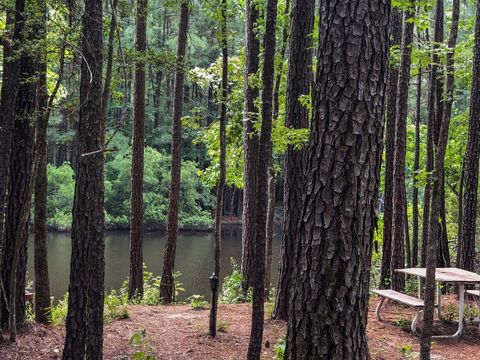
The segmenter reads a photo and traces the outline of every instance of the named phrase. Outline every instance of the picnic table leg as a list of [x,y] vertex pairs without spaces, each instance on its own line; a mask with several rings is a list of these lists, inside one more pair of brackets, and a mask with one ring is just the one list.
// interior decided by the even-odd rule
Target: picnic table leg
[[417,277],[418,281],[418,298],[421,299],[422,297],[422,280],[420,276]]
[[417,324],[420,318],[423,318],[423,314],[424,312],[423,310],[419,310],[416,315],[412,322],[411,326],[411,330],[413,334],[418,336],[420,335],[417,331]]
[[377,306],[375,311],[376,317],[378,321],[383,321],[382,317],[381,319],[380,311],[382,307],[385,300],[386,299],[382,297],[380,300],[380,301]]
[[439,320],[442,320],[441,305],[441,298],[442,294],[441,289],[441,284],[438,284],[437,289],[437,312]]
[[444,338],[455,338],[461,336],[463,331],[464,315],[465,292],[465,285],[463,284],[459,284],[459,307],[458,316],[459,320],[458,321],[458,328],[454,335],[444,335],[432,336],[432,338],[437,338],[435,339]]

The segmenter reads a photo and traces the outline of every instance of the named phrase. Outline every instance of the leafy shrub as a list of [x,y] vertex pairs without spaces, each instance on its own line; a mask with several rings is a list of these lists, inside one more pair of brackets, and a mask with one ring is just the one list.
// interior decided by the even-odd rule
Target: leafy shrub
[[284,338],[280,338],[275,347],[275,360],[283,360],[285,356],[286,342]]
[[399,327],[403,330],[408,331],[410,331],[410,329],[412,321],[408,318],[404,316],[401,316],[394,319],[393,323],[394,325]]
[[[106,227],[118,229],[128,228],[130,220],[131,164],[131,152],[130,147],[125,147],[122,151],[108,155],[105,170],[105,205]],[[144,202],[145,209],[144,220],[147,227],[158,227],[166,222],[168,206],[168,195],[170,179],[170,157],[150,147],[145,147]],[[211,211],[214,203],[214,199],[208,188],[201,183],[198,175],[199,171],[195,163],[191,161],[183,161],[182,166],[181,191],[180,198],[179,221],[180,227],[197,227],[208,228],[212,226]],[[57,167],[49,164],[47,169],[49,182],[48,187],[48,221],[50,226],[59,230],[70,230],[72,221],[72,211],[75,186],[74,172],[70,164],[66,163]]]
[[231,274],[227,275],[224,280],[222,286],[222,290],[219,299],[221,303],[225,303],[229,304],[236,303],[240,302],[243,298],[242,289],[241,287],[243,278],[242,277],[239,266],[235,259],[231,258],[231,264],[232,270]]
[[104,305],[105,303],[104,318],[106,322],[121,319],[125,319],[129,317],[128,307],[128,303],[126,297],[114,290],[113,289],[110,293],[105,296]]
[[66,293],[63,298],[64,299],[59,300],[58,304],[54,305],[51,306],[49,310],[49,320],[51,324],[55,326],[59,326],[64,325],[66,320],[68,308],[68,293]]
[[190,302],[191,307],[195,310],[201,310],[205,309],[208,305],[209,304],[208,301],[206,301],[204,296],[202,295],[193,295],[186,299],[186,300]]
[[154,347],[150,343],[145,329],[141,330],[141,331],[134,333],[130,339],[130,343],[138,350],[135,352],[134,359],[137,360],[155,360],[155,356],[153,355]]

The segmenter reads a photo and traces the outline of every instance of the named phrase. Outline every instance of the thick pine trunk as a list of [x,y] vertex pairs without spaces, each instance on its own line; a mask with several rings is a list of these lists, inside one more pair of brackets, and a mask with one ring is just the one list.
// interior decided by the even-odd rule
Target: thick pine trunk
[[244,93],[243,137],[244,145],[244,172],[242,241],[242,252],[241,271],[243,280],[242,283],[242,289],[245,296],[249,288],[253,286],[254,268],[253,255],[254,257],[255,233],[255,221],[256,217],[255,210],[255,197],[258,149],[258,135],[254,127],[258,119],[258,110],[255,103],[259,95],[259,90],[257,86],[252,83],[251,77],[257,74],[259,67],[259,62],[260,44],[255,30],[259,16],[259,11],[257,6],[253,0],[245,0],[246,16],[246,26],[245,31],[246,35],[245,58]]
[[382,139],[384,116],[384,99],[388,61],[388,41],[387,32],[390,4],[386,1],[359,1],[354,11],[349,11],[350,1],[327,1],[321,1],[319,59],[313,103],[312,128],[307,156],[306,186],[295,261],[294,280],[287,334],[286,359],[319,359],[340,360],[369,358],[366,329],[371,256],[376,217],[382,149]]
[[[25,5],[25,0],[15,0],[15,11],[7,11],[6,18],[6,25],[13,28],[13,32],[9,37],[9,34],[5,34],[5,40],[3,46],[3,62],[2,85],[0,103],[0,146],[0,273],[4,274],[5,232],[6,210],[10,171],[11,150],[14,128],[15,112],[11,110],[15,108],[15,100],[19,84],[20,59],[11,55],[18,52],[20,47],[24,40],[25,34],[24,35],[25,20],[23,16]],[[3,276],[0,276],[0,280],[2,283],[0,287],[0,327],[5,328],[8,321],[5,317],[8,313],[8,306],[5,302],[6,297]]]
[[461,233],[462,237],[459,243],[458,267],[471,271],[475,271],[475,245],[477,206],[478,179],[480,151],[480,2],[477,2],[477,15],[475,29],[475,43],[474,52],[472,85],[470,105],[470,112],[468,136],[465,159],[464,193],[462,214]]
[[[396,120],[396,108],[399,70],[395,64],[390,63],[389,69],[387,86],[385,140],[385,164],[384,193],[384,226],[382,254],[382,262],[379,288],[390,288],[390,275],[392,251],[393,223],[393,200],[394,196],[393,189],[394,158],[395,154]],[[402,34],[402,14],[398,9],[393,8],[391,13],[389,26],[390,42],[390,46],[400,46]]]
[[130,229],[130,260],[129,283],[129,290],[128,295],[129,299],[143,296],[143,239],[144,235],[143,220],[144,209],[143,200],[144,155],[145,125],[145,89],[146,85],[145,76],[145,61],[143,58],[146,48],[147,16],[147,0],[137,0],[136,29],[136,35],[135,48],[138,53],[139,58],[135,65],[134,119],[133,128],[132,158],[131,177],[131,206]]
[[188,0],[182,0],[180,18],[175,78],[174,89],[173,114],[172,130],[171,161],[171,180],[169,196],[169,204],[167,220],[166,241],[164,253],[164,261],[160,289],[160,297],[162,302],[167,304],[173,302],[175,294],[173,273],[174,273],[178,224],[179,201],[180,195],[181,157],[181,141],[182,125],[181,123],[184,94],[185,58],[187,38],[189,13],[189,5]]
[[405,283],[405,279],[404,275],[394,271],[405,267],[405,214],[406,210],[405,179],[406,153],[407,127],[408,103],[408,96],[411,61],[411,46],[413,38],[414,24],[413,19],[415,15],[415,5],[411,1],[409,9],[404,11],[404,15],[400,65],[398,83],[396,109],[396,131],[395,143],[393,187],[394,188],[393,205],[393,222],[392,245],[390,276],[391,280],[391,288],[400,292],[404,287]]
[[104,265],[104,156],[103,152],[105,129],[105,124],[102,112],[102,81],[103,47],[102,0],[87,0],[85,4],[85,12],[83,20],[82,53],[85,58],[81,65],[80,108],[78,130],[78,153],[72,227],[72,253],[70,265],[70,277],[66,336],[63,354],[63,359],[101,359],[103,352]]
[[[287,79],[286,110],[285,126],[298,129],[309,127],[309,110],[299,102],[300,96],[309,94],[312,81],[312,34],[314,22],[314,0],[294,0],[292,4],[291,19],[291,28],[289,58],[289,65]],[[284,186],[284,217],[276,300],[274,312],[274,318],[287,320],[290,302],[289,297],[292,284],[293,263],[294,255],[299,239],[297,228],[301,213],[304,190],[305,155],[306,149],[299,150],[290,145],[286,151],[284,167],[285,171]]]

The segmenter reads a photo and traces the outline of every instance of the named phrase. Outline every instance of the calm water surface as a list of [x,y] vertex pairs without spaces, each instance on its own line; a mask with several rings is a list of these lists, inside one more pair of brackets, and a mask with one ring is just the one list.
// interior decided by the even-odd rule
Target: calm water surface
[[[194,294],[209,295],[209,278],[213,269],[213,239],[211,233],[199,232],[184,232],[179,234],[178,238],[176,258],[176,269],[182,273],[181,281],[186,291],[180,296],[180,300]],[[118,289],[129,274],[129,231],[106,232],[105,243],[105,251],[106,265],[105,284],[107,290]],[[58,301],[68,290],[71,243],[70,235],[63,233],[50,233],[48,239],[49,252],[48,254],[51,294]],[[165,242],[165,234],[161,232],[150,232],[145,234],[143,250],[145,262],[149,271],[155,274],[161,274],[163,262],[163,253]],[[223,276],[231,272],[230,258],[235,258],[239,263],[241,258],[241,227],[228,227],[223,230],[221,259]],[[273,249],[272,282],[274,286],[276,285],[280,240],[280,233],[277,229],[274,235]],[[28,248],[28,268],[29,276],[32,280],[34,276],[33,263],[33,239],[31,237]]]

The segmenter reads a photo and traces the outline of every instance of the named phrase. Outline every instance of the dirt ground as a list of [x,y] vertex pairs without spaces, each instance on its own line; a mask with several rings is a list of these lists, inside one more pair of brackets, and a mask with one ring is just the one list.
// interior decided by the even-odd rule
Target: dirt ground
[[[223,330],[214,341],[208,335],[208,310],[194,310],[187,305],[165,307],[131,306],[129,310],[130,319],[115,321],[105,326],[104,359],[132,359],[137,352],[144,351],[159,360],[226,360],[245,359],[248,345],[250,321],[250,304],[238,304],[234,305],[219,305],[219,323]],[[399,326],[411,319],[412,311],[395,305],[387,305],[383,313],[387,321],[380,323],[375,319],[374,310],[377,300],[372,300],[368,325],[369,349],[374,360],[418,359],[419,339]],[[61,358],[64,330],[60,328],[46,327],[29,323],[19,332],[17,343],[13,345],[1,345],[0,350],[0,359],[43,360]],[[433,343],[432,359],[461,360],[478,359],[480,352],[480,330],[478,325],[467,325],[462,339],[448,340],[438,340]],[[264,347],[262,359],[274,359],[274,348],[278,339],[285,335],[285,322],[267,319],[264,337]],[[443,333],[454,332],[456,323],[437,323],[437,330]],[[138,340],[136,345],[131,342],[132,335]]]

